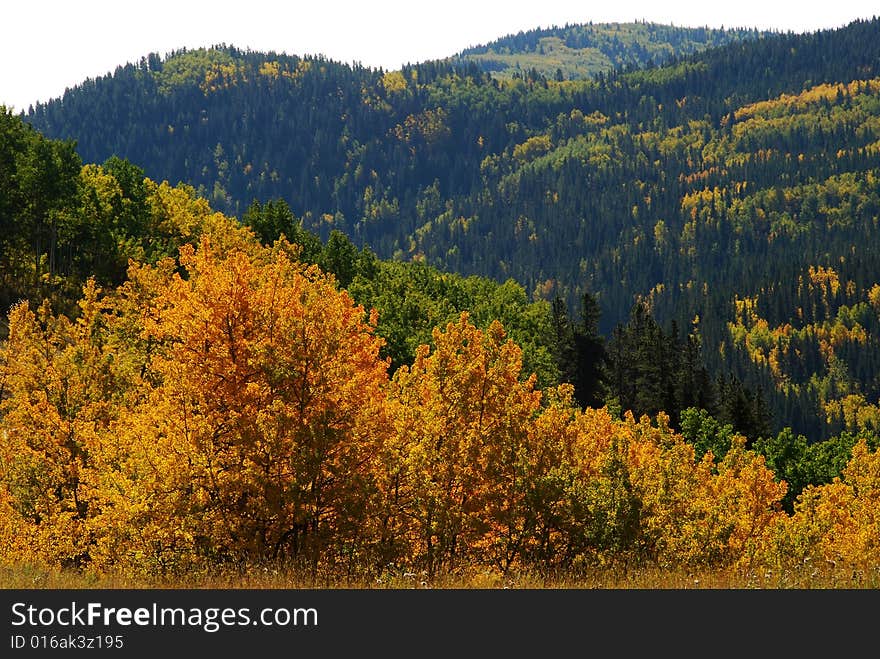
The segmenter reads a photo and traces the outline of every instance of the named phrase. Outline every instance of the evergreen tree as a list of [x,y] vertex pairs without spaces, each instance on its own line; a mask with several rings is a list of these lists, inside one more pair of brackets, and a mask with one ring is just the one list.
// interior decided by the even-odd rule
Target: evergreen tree
[[730,424],[736,432],[740,433],[747,438],[747,448],[760,438],[770,436],[772,428],[772,421],[764,399],[760,392],[752,391],[745,387],[739,379],[735,377],[726,378],[720,377],[718,387],[719,404],[718,417],[719,421],[724,424]]
[[578,394],[579,372],[578,374],[579,356],[574,329],[572,328],[566,303],[558,294],[551,302],[551,325],[553,333],[551,340],[554,360],[558,371],[560,383],[569,383],[575,386],[575,396],[579,403],[583,404]]
[[572,338],[576,363],[574,371],[573,382],[575,389],[575,398],[582,407],[598,408],[604,404],[603,395],[605,387],[603,378],[606,366],[605,341],[599,330],[599,324],[601,309],[595,296],[585,291],[582,296],[579,322],[574,329]]
[[716,400],[715,387],[707,368],[705,367],[702,356],[702,342],[699,331],[695,329],[687,338],[681,347],[679,367],[675,382],[675,401],[677,410],[683,410],[692,407],[705,410],[712,416],[716,413]]

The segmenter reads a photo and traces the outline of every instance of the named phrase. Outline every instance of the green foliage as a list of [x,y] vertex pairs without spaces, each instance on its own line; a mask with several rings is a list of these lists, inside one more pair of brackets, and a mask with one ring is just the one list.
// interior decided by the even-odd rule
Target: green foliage
[[473,62],[499,78],[512,78],[532,71],[546,78],[571,80],[590,77],[625,67],[636,68],[651,64],[660,64],[672,58],[685,56],[706,49],[733,42],[757,39],[768,35],[755,30],[737,29],[684,28],[645,22],[554,26],[549,28],[524,31],[503,37],[485,45],[468,48],[457,55],[455,60]]
[[[828,409],[850,394],[873,404],[880,398],[880,325],[864,305],[880,268],[876,226],[880,203],[880,121],[880,19],[807,34],[759,34],[753,31],[687,30],[648,24],[571,26],[516,35],[467,56],[522,53],[547,58],[551,68],[542,73],[536,60],[521,64],[519,76],[501,79],[463,57],[410,65],[392,73],[345,65],[321,58],[245,52],[226,46],[154,57],[68,91],[62,99],[36,106],[25,118],[49,137],[75,139],[84,161],[98,164],[117,153],[143,166],[147,175],[185,182],[223,211],[243,217],[252,200],[284,199],[299,226],[327,242],[334,230],[344,233],[359,252],[368,244],[378,258],[425,262],[444,271],[517,282],[535,302],[558,295],[574,310],[585,291],[596,292],[601,308],[599,332],[608,342],[635,302],[645,302],[659,325],[687,327],[699,316],[700,356],[686,376],[646,355],[665,353],[647,339],[641,349],[638,401],[616,396],[623,406],[650,410],[713,406],[695,398],[708,380],[733,379],[762,398],[749,402],[732,388],[719,414],[752,439],[789,427],[817,442],[840,434],[845,423]],[[568,80],[561,55],[595,47],[618,66],[591,79]],[[799,283],[814,268],[833,269],[841,287],[832,295]],[[337,277],[355,283],[347,246],[334,237]],[[737,300],[757,299],[759,324],[737,324]],[[51,250],[34,249],[33,271],[52,271]],[[266,221],[264,241],[283,228]],[[551,352],[537,360],[559,371]],[[398,360],[412,353],[400,339]]]
[[876,435],[868,433],[857,435],[846,432],[821,442],[810,443],[803,435],[795,435],[788,427],[773,437],[760,438],[755,444],[755,450],[765,457],[768,467],[772,469],[779,479],[787,482],[789,488],[783,500],[783,505],[788,512],[792,512],[796,501],[803,490],[809,486],[818,486],[831,483],[842,475],[847,464],[852,457],[853,449],[860,441],[865,441],[874,451],[878,445],[878,439]]
[[694,446],[696,457],[701,457],[710,451],[717,460],[722,460],[730,448],[734,432],[733,426],[729,424],[723,424],[710,415],[707,410],[692,407],[682,410],[680,417],[681,433],[684,439]]
[[511,338],[522,347],[525,374],[536,373],[542,386],[559,382],[558,371],[553,361],[550,340],[550,304],[529,302],[524,290],[512,281],[501,284],[477,276],[465,277],[441,271],[423,263],[400,263],[392,261],[377,261],[375,270],[368,276],[355,276],[348,289],[356,301],[368,308],[374,308],[380,313],[376,332],[387,341],[382,354],[391,358],[391,373],[403,365],[412,363],[419,345],[431,345],[433,328],[455,320],[466,310],[477,327],[484,329],[495,320],[500,320]]
[[630,410],[637,419],[646,414],[654,418],[661,411],[673,415],[673,425],[677,424],[677,408],[675,399],[674,382],[679,361],[677,338],[672,332],[668,336],[643,304],[637,304],[632,309],[628,323],[616,328],[609,343],[606,376],[607,397],[615,399],[621,406],[624,412]]
[[49,296],[70,294],[77,287],[67,288],[63,276],[75,269],[73,262],[74,244],[82,225],[81,218],[69,210],[77,204],[81,163],[73,142],[47,139],[4,108],[0,108],[0,157],[3,163],[3,172],[0,176],[0,233],[0,248],[3,256],[0,277],[0,303],[6,309],[21,298],[39,299]]
[[183,50],[174,57],[164,62],[160,70],[154,72],[158,88],[161,93],[168,95],[180,88],[191,86],[202,86],[206,84],[210,73],[220,71],[224,69],[235,71],[235,62],[231,54],[222,50],[201,48],[193,50]]

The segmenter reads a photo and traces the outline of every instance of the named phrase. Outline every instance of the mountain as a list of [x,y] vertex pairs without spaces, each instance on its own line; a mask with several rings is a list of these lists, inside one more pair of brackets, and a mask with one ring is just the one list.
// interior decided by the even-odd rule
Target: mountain
[[452,59],[458,62],[473,62],[481,68],[497,77],[510,78],[536,72],[548,78],[563,79],[582,79],[624,68],[639,68],[652,64],[662,64],[674,58],[684,57],[700,51],[738,41],[753,40],[771,35],[767,32],[743,28],[734,29],[690,28],[646,22],[630,23],[595,23],[569,25],[523,31],[505,36],[490,43],[465,49]]
[[633,306],[640,302],[674,337],[698,339],[710,373],[726,373],[765,397],[777,430],[786,425],[814,440],[876,424],[880,379],[880,258],[877,229],[880,200],[880,22],[876,19],[807,34],[775,34],[736,40],[658,65],[599,73],[593,79],[557,80],[533,66],[514,79],[492,75],[469,55],[385,72],[325,60],[221,47],[151,56],[69,90],[62,98],[33,108],[24,118],[51,139],[73,139],[85,162],[100,163],[114,155],[140,165],[149,177],[189,183],[219,209],[242,217],[252,202],[284,198],[303,225],[326,240],[335,229],[386,259],[424,262],[447,271],[516,280],[535,300],[561,298],[575,314],[585,292],[595,294],[601,311],[599,327],[613,348],[627,337],[620,327],[642,323]]

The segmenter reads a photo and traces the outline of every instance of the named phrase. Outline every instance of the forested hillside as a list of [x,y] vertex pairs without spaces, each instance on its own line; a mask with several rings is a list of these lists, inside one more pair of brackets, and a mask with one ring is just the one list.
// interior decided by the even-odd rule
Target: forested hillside
[[753,29],[695,28],[686,28],[646,22],[630,23],[597,23],[569,25],[523,31],[503,37],[487,44],[467,48],[455,56],[454,60],[474,62],[482,69],[502,78],[523,77],[536,74],[558,80],[588,78],[622,68],[639,68],[652,64],[657,65],[710,48],[737,41],[757,39],[770,34]]
[[[154,180],[186,181],[218,209],[241,217],[254,200],[284,199],[305,227],[325,239],[336,229],[386,260],[425,261],[446,271],[515,280],[536,300],[561,296],[574,318],[586,291],[596,296],[600,306],[599,329],[607,339],[640,300],[667,330],[673,319],[685,336],[698,318],[704,358],[713,374],[728,373],[767,399],[775,431],[787,425],[818,440],[847,428],[843,401],[875,403],[878,395],[876,308],[869,299],[877,279],[876,246],[878,125],[878,20],[805,35],[775,34],[737,41],[656,67],[602,74],[593,80],[559,81],[532,70],[514,79],[498,80],[473,63],[429,62],[386,72],[344,65],[324,59],[239,51],[231,47],[154,55],[68,91],[62,99],[33,108],[25,118],[49,137],[74,139],[85,162],[102,162],[115,155],[138,164]],[[699,35],[641,24],[627,28],[627,35],[650,31],[683,48]],[[545,36],[537,31],[497,42],[522,49]],[[568,26],[567,38],[608,32]],[[737,33],[710,33],[705,43],[713,44]]]
[[[364,559],[438,568],[465,561],[573,565],[621,559],[732,564],[752,559],[772,564],[795,548],[805,556],[870,554],[871,514],[880,404],[880,20],[810,34],[690,33],[641,24],[620,29],[634,38],[645,31],[680,48],[665,65],[614,59],[621,67],[582,80],[529,68],[507,78],[459,57],[384,72],[310,57],[219,48],[149,55],[18,116],[0,111],[0,299],[4,314],[1,351],[0,541],[23,555],[43,542],[48,560],[127,564],[133,524],[157,547],[156,564],[309,553],[339,564]],[[535,30],[491,45],[523,51],[562,36]],[[160,465],[156,452],[192,420],[200,425],[178,437],[187,459]],[[566,38],[608,38],[606,28],[567,26]],[[843,529],[830,512],[835,496],[854,505]],[[344,471],[364,488],[349,492],[336,477]],[[290,474],[270,472],[279,459],[299,466]],[[194,500],[178,488],[199,482]]]
[[[698,331],[683,338],[658,326],[646,305],[637,305],[607,343],[598,332],[599,306],[594,296],[584,295],[578,320],[571,320],[562,299],[530,301],[519,284],[445,273],[425,263],[382,260],[335,230],[324,240],[304,227],[283,200],[252,204],[239,220],[216,211],[187,184],[155,183],[127,159],[82,165],[72,143],[48,139],[6,112],[0,114],[4,237],[0,267],[6,313],[0,351],[0,562],[5,568],[171,580],[178,584],[218,570],[241,574],[285,567],[327,584],[356,578],[381,583],[416,570],[427,580],[469,569],[504,575],[515,568],[571,574],[598,568],[702,569],[814,579],[803,567],[832,562],[846,572],[847,585],[870,583],[877,561],[878,436],[871,428],[871,405],[843,405],[843,414],[857,413],[858,431],[811,443],[787,429],[775,435],[766,427],[760,396],[723,376],[713,381],[703,364]],[[761,324],[747,299],[736,307],[748,334]],[[834,288],[834,277],[820,269],[810,280]]]

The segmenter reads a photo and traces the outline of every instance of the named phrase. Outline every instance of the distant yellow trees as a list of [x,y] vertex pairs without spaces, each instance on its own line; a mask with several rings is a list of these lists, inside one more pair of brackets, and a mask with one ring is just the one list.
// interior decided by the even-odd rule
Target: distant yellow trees
[[[877,322],[880,306],[880,284],[858,295],[854,281],[842,281],[834,268],[809,266],[806,273],[798,278],[797,294],[802,306],[797,309],[798,316],[811,318],[812,322],[802,322],[798,328],[787,322],[772,328],[759,312],[759,295],[734,298],[735,319],[727,324],[732,347],[745,353],[754,364],[767,368],[777,387],[787,393],[814,392],[828,423],[837,423],[851,433],[880,428],[880,406],[864,397],[850,371],[853,367],[841,358],[855,346],[865,346],[871,342],[870,327]],[[798,369],[813,373],[808,381],[795,375]],[[803,367],[811,346],[816,346],[812,362]]]
[[[697,460],[693,447],[669,428],[666,416],[616,419],[605,409],[578,409],[569,385],[542,391],[522,367],[522,353],[498,321],[479,331],[467,313],[433,332],[431,344],[419,347],[415,361],[391,374],[375,332],[376,314],[356,305],[329,275],[297,261],[298,248],[282,240],[269,249],[221,214],[203,214],[178,222],[200,226],[198,240],[181,245],[178,257],[150,266],[132,263],[126,284],[108,293],[86,284],[76,320],[19,304],[9,315],[9,340],[0,347],[0,549],[5,561],[112,570],[173,573],[233,562],[293,561],[314,570],[414,568],[433,574],[463,565],[487,565],[504,572],[515,565],[575,566],[643,563],[724,567],[782,563],[807,557],[856,562],[878,559],[880,458],[860,443],[842,479],[804,491],[791,517],[780,506],[787,487],[739,437],[720,462],[710,452]],[[155,203],[180,202],[166,190]]]

